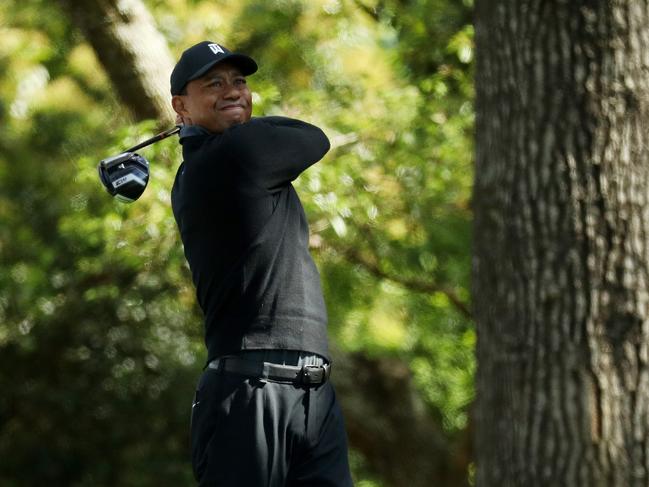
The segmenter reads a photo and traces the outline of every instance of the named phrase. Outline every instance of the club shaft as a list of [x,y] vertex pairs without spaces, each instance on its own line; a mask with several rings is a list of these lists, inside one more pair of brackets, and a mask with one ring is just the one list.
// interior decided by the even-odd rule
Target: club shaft
[[152,144],[179,132],[181,127],[176,125],[174,128],[169,129],[154,136],[130,148],[125,150],[124,152],[133,152],[137,150]]

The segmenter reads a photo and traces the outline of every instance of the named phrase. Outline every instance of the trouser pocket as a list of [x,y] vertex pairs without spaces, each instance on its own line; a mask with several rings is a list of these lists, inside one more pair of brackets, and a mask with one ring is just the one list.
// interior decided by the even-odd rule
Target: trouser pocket
[[218,393],[221,376],[218,372],[208,369],[202,375],[197,386],[192,403],[192,408],[190,422],[191,448],[192,465],[195,478],[198,482],[203,475],[208,459],[208,444],[213,437],[216,431],[218,420]]

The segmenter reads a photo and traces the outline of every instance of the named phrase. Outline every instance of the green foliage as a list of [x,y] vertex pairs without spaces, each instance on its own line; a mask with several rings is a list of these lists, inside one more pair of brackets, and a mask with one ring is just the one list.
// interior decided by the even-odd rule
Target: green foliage
[[[152,134],[154,123],[133,125],[115,96],[94,55],[52,4],[37,0],[0,4],[0,125],[0,365],[2,369],[0,411],[0,485],[190,485],[187,455],[189,402],[204,358],[200,318],[169,204],[169,191],[180,155],[174,139],[144,149],[152,165],[152,182],[136,205],[119,205],[100,189],[95,170],[96,162]],[[467,422],[467,407],[473,396],[474,334],[469,317],[448,298],[449,294],[468,304],[472,143],[472,29],[469,22],[471,4],[451,1],[375,2],[268,0],[260,1],[152,0],[147,3],[177,56],[190,43],[209,37],[253,54],[262,68],[250,81],[257,115],[282,113],[322,125],[333,143],[329,156],[302,176],[296,184],[312,224],[311,241],[323,279],[334,342],[343,350],[398,355],[408,362],[432,416],[440,417],[451,442]],[[356,455],[358,485],[374,485],[361,458]]]

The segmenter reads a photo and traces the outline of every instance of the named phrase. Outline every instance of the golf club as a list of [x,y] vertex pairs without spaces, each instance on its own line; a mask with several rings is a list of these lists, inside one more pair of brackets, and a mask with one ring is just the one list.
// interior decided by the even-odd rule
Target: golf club
[[111,195],[121,202],[130,203],[138,199],[144,191],[148,183],[149,177],[149,162],[143,157],[135,153],[135,151],[159,141],[179,132],[181,127],[176,126],[152,137],[128,149],[117,155],[101,160],[97,167],[101,183]]

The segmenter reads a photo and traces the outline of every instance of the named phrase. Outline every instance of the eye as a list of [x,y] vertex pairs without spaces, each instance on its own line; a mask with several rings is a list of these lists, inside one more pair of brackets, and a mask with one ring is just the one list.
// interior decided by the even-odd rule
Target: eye
[[236,78],[234,81],[235,84],[238,85],[246,85],[246,79],[242,77],[243,78]]
[[213,80],[207,85],[210,87],[221,87],[222,85],[222,84],[221,80]]

